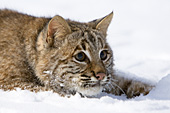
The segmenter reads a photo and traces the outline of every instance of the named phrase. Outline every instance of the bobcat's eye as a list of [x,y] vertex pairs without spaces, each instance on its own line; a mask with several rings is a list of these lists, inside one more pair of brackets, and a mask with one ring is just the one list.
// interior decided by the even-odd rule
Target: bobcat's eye
[[107,52],[108,51],[104,50],[102,52],[101,50],[100,57],[101,60],[106,60],[107,58]]
[[80,62],[85,61],[86,56],[85,53],[81,52],[79,53],[75,56],[76,60],[80,61],[82,61]]

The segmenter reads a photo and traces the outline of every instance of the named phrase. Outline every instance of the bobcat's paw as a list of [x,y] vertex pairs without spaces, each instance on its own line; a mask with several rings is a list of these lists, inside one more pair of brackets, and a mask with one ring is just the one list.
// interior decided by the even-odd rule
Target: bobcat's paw
[[141,82],[135,81],[131,83],[129,87],[128,87],[126,92],[127,98],[132,98],[136,96],[139,96],[141,94],[146,95],[151,91],[154,86],[149,85]]

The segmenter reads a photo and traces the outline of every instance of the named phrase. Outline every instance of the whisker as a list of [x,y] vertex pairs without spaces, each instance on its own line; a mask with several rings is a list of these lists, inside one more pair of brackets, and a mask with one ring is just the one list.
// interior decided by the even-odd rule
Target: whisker
[[[110,81],[108,82],[108,84],[109,82],[108,87],[111,88],[115,89],[115,87],[119,88],[122,93],[125,94],[124,90],[118,85],[114,82],[118,82],[118,80],[111,77],[111,76],[109,77]],[[118,91],[115,92],[118,93]]]
[[114,87],[113,84],[109,84],[110,87],[114,89],[115,89],[115,85]]
[[116,87],[120,89],[121,92],[122,90],[122,93],[126,95],[126,94],[122,88],[118,85],[116,83],[112,82],[111,84],[116,86]]
[[[114,85],[110,83],[111,84],[107,84],[108,88],[109,89],[105,88],[104,90],[106,90],[107,92],[107,89],[110,93],[112,90],[112,89],[116,89]],[[117,94],[119,94],[118,90],[113,90],[116,91]]]
[[115,80],[117,83],[118,80],[111,78],[110,80],[114,82]]

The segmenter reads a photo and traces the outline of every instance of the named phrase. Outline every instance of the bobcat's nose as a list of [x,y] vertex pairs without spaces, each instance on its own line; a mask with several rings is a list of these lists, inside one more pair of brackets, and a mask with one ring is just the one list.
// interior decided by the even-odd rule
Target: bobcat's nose
[[99,80],[103,80],[106,75],[105,73],[98,73],[96,76],[97,79]]

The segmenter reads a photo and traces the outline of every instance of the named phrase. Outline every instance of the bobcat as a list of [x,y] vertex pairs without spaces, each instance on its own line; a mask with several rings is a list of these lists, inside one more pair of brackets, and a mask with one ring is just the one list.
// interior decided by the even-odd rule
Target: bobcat
[[150,85],[143,83],[139,81],[135,81],[118,76],[114,74],[113,65],[114,67],[113,58],[113,53],[111,49],[106,40],[107,29],[111,21],[113,16],[113,12],[106,16],[102,18],[86,23],[82,23],[63,18],[58,15],[53,17],[53,18],[35,17],[6,9],[2,9],[4,10],[0,10],[0,89],[7,90],[15,90],[16,88],[27,89],[34,92],[41,91],[46,91],[51,90],[61,95],[61,96],[74,95],[75,93],[79,93],[83,96],[93,96],[98,94],[103,91],[117,95],[126,94],[128,98],[131,98],[138,95],[143,94],[148,94],[152,87]]

